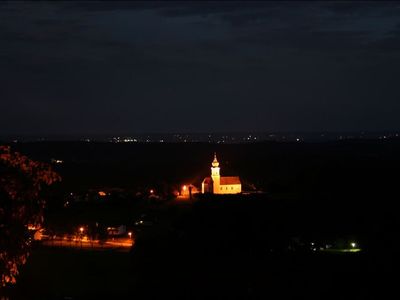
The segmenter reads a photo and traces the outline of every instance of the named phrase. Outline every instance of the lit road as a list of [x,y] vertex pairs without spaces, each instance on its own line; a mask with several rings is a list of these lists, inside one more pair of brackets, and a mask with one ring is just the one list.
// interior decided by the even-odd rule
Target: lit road
[[52,247],[62,247],[79,249],[92,250],[111,250],[128,251],[134,244],[134,240],[127,238],[119,238],[111,239],[101,242],[98,240],[78,239],[55,238],[51,239],[42,240],[41,243],[42,245]]

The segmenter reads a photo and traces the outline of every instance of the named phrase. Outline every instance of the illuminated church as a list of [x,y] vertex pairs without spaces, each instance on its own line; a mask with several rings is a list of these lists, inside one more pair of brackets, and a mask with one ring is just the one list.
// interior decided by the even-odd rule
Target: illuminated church
[[225,194],[236,194],[241,193],[241,182],[239,176],[220,176],[220,172],[219,163],[215,153],[211,169],[211,177],[207,177],[203,179],[202,186],[202,193]]

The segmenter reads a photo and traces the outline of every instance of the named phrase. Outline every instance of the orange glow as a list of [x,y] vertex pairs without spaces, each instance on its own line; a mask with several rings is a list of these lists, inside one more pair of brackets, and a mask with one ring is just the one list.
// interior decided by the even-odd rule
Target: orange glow
[[187,186],[185,184],[183,187],[183,191],[186,191],[187,190]]
[[99,190],[98,195],[102,197],[106,196],[106,193],[102,191],[100,191]]
[[80,233],[83,233],[84,229],[85,228],[81,227],[79,229]]
[[32,224],[28,224],[27,228],[28,226],[28,230],[38,230],[41,228],[38,226],[36,226]]
[[132,238],[132,232],[128,232],[129,238]]

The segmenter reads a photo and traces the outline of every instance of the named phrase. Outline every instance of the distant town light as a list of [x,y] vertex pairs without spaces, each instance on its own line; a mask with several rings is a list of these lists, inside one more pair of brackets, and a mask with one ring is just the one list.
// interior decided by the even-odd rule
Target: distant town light
[[153,188],[152,190],[151,188],[149,192],[151,193],[149,194],[151,194],[155,193],[154,192]]
[[102,197],[106,196],[106,193],[104,191],[100,191],[99,190],[98,195]]
[[352,248],[355,248],[357,246],[356,243],[352,242],[351,245]]
[[132,232],[128,232],[129,238],[132,238]]
[[63,160],[57,159],[53,159],[55,158],[51,159],[51,162],[57,164],[62,164],[63,162]]
[[183,190],[186,191],[187,190],[187,186],[185,185],[183,185]]
[[83,233],[84,229],[83,227],[80,227],[79,230],[81,234]]

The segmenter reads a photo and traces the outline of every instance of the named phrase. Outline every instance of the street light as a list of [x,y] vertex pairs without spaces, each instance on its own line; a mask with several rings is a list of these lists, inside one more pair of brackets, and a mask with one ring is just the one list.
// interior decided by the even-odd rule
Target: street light
[[81,247],[82,250],[82,246],[83,234],[84,228],[82,227],[79,228],[80,233]]
[[129,237],[131,240],[132,236],[132,232],[128,232]]

